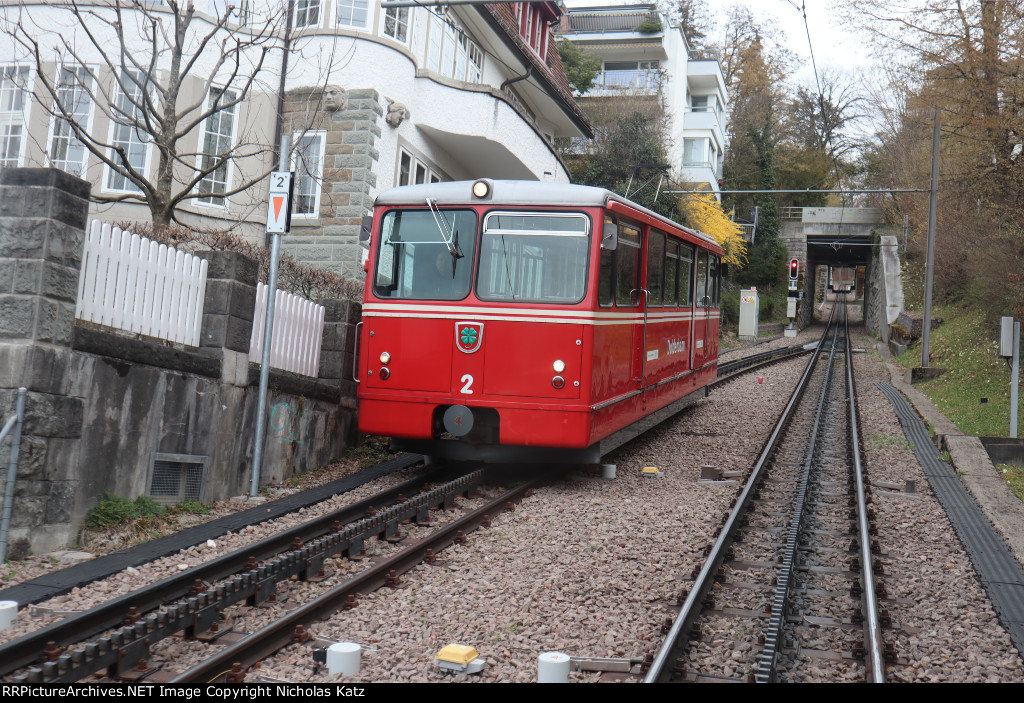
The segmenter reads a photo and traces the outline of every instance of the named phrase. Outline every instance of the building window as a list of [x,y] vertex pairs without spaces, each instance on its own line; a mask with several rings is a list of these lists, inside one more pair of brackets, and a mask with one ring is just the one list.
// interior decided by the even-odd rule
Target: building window
[[369,11],[369,0],[338,0],[337,11],[337,25],[345,27],[366,28]]
[[301,135],[292,135],[296,145],[292,168],[296,173],[295,194],[293,216],[315,218],[319,217],[326,135],[326,132],[312,132]]
[[[531,3],[519,3],[513,6],[519,29],[519,34],[526,44],[545,60],[548,47],[548,25],[541,11],[534,8]],[[556,19],[550,16],[549,20]]]
[[295,28],[297,29],[309,26],[319,26],[320,0],[297,0],[296,7]]
[[478,83],[482,81],[483,59],[483,52],[456,23],[453,15],[437,13],[431,16],[430,40],[428,44],[428,68],[442,75],[464,81]]
[[[57,98],[60,104],[82,131],[88,132],[91,124],[93,78],[88,69],[84,67],[68,68],[60,68],[60,78],[57,87]],[[88,152],[84,144],[75,137],[69,120],[55,115],[53,124],[50,151],[50,165],[80,177],[85,177]],[[55,111],[59,113],[60,107],[55,106]]]
[[28,67],[7,66],[0,68],[0,167],[16,167],[20,165],[25,143],[25,133],[29,72]]
[[406,7],[402,8],[385,8],[383,33],[387,36],[392,38],[402,43],[408,43],[409,39],[410,18],[410,8]]
[[199,194],[198,202],[220,206],[226,205],[224,194],[228,189],[230,159],[223,158],[231,149],[235,120],[236,102],[236,93],[211,87],[207,110],[213,109],[215,105],[222,106],[227,105],[205,119],[201,144],[200,167],[203,172],[212,169],[198,184]]
[[710,156],[710,141],[706,138],[684,138],[683,151],[683,168],[714,168]]
[[658,88],[659,66],[659,61],[626,61],[624,62],[606,62],[600,78],[600,86],[609,90],[652,90]]
[[396,185],[401,186],[407,185],[440,182],[444,179],[443,174],[439,173],[404,149],[399,149],[399,165],[396,180]]
[[[111,111],[112,130],[111,141],[114,147],[110,154],[111,160],[125,168],[120,153],[122,149],[131,171],[144,175],[146,171],[148,149],[145,137],[136,126],[143,122],[141,99],[143,92],[141,72],[124,69],[121,74],[114,104]],[[113,169],[108,169],[107,190],[131,192],[141,192],[140,188],[127,176]]]

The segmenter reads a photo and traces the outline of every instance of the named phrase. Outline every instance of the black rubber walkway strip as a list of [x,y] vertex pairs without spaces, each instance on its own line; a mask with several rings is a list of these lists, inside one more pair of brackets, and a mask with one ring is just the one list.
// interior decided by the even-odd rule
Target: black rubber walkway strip
[[21,583],[0,591],[0,600],[12,600],[18,602],[20,608],[68,592],[74,588],[101,579],[132,566],[137,566],[256,523],[270,520],[352,490],[373,480],[408,467],[423,460],[418,454],[403,454],[370,468],[318,487],[290,495],[150,541],[132,548],[80,563]]
[[886,383],[875,384],[890,401],[930,485],[952,524],[990,598],[1001,623],[1008,633],[1019,654],[1024,658],[1024,570],[950,465],[942,460],[940,454],[933,444],[927,427],[907,400],[896,388]]

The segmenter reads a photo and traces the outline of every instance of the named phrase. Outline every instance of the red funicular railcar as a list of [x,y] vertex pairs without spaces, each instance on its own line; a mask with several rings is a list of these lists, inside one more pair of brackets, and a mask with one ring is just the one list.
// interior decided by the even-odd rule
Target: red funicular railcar
[[707,235],[690,230],[608,191],[587,186],[486,180],[402,186],[385,192],[376,199],[357,354],[360,431],[392,437],[400,448],[443,458],[507,460],[533,457],[550,461],[593,463],[599,461],[601,441],[651,415],[689,401],[717,374],[721,248]]

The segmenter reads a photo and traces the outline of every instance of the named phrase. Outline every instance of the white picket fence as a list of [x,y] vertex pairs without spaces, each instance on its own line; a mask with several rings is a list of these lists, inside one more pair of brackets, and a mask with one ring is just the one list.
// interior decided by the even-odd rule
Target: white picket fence
[[[294,294],[279,290],[275,305],[273,333],[270,358],[270,366],[284,370],[313,377],[318,377],[320,356],[324,324],[325,308]],[[258,283],[254,318],[249,356],[250,362],[261,363],[266,315],[268,285]]]
[[207,261],[132,233],[93,220],[90,224],[84,248],[75,318],[189,346],[199,346],[207,273]]

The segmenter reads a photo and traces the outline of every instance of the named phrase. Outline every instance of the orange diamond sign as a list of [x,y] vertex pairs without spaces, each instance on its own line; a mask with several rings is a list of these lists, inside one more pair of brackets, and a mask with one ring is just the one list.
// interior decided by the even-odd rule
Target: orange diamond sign
[[271,233],[285,233],[289,231],[290,226],[293,174],[289,172],[271,172],[270,177],[270,185],[268,197],[268,210],[266,232]]

